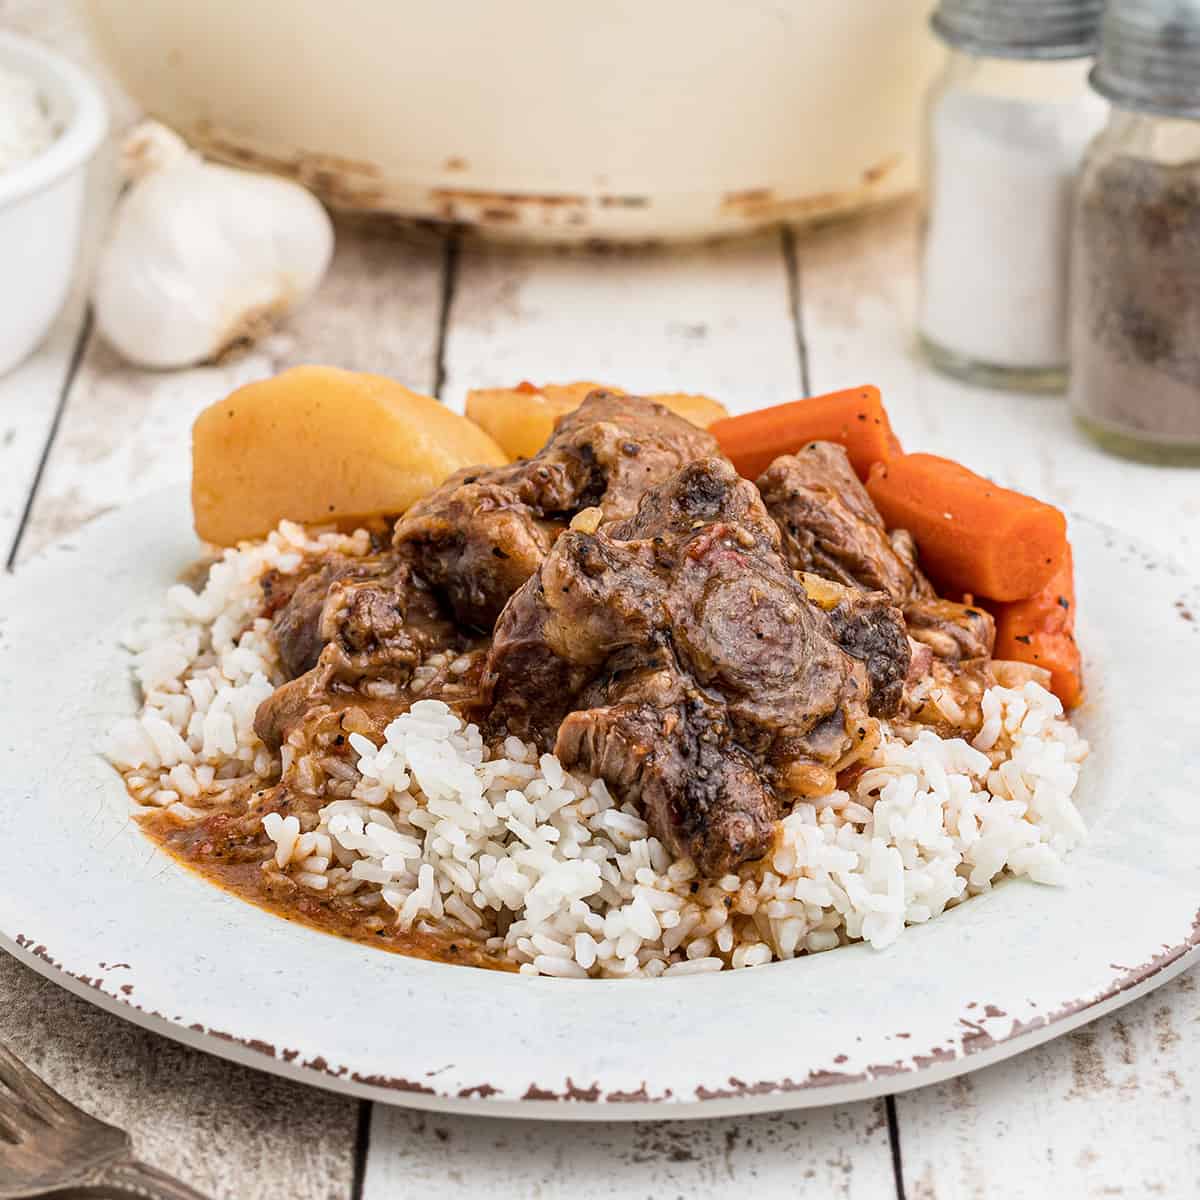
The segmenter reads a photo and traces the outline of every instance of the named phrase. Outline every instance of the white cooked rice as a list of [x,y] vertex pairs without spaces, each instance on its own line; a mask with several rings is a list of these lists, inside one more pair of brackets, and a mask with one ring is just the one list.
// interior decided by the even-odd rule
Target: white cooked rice
[[[299,818],[270,813],[262,824],[275,849],[264,865],[314,893],[343,896],[401,929],[466,937],[529,973],[572,978],[680,975],[753,966],[862,939],[881,949],[895,942],[907,924],[923,923],[1008,874],[1056,884],[1065,880],[1064,856],[1086,833],[1072,796],[1087,746],[1064,718],[1060,701],[1033,682],[1017,688],[992,687],[983,699],[984,725],[972,744],[922,731],[909,741],[888,730],[852,790],[797,804],[782,820],[771,855],[719,880],[701,880],[690,860],[672,859],[635,808],[612,796],[603,782],[569,772],[554,758],[510,736],[493,758],[478,733],[438,700],[420,700],[387,727],[383,746],[351,734],[356,771],[341,763],[343,778],[316,772],[325,802],[315,827],[303,832]],[[367,535],[316,534],[286,522],[264,541],[224,552],[198,593],[181,584],[168,590],[163,613],[129,638],[143,708],[114,727],[104,750],[139,803],[164,809],[180,825],[202,819],[235,788],[262,788],[277,779],[282,764],[253,733],[254,712],[282,678],[258,584],[265,569],[295,572],[308,552],[368,553]]]

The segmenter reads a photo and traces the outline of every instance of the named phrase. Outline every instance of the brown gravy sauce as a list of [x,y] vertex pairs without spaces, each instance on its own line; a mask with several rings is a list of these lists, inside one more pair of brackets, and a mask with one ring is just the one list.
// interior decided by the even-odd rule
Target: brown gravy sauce
[[[484,950],[476,939],[465,933],[461,937],[402,930],[395,925],[395,915],[384,903],[368,911],[357,906],[351,897],[330,896],[298,886],[280,887],[279,876],[263,869],[273,852],[273,845],[261,830],[253,837],[229,827],[247,813],[231,808],[214,812],[194,824],[181,826],[161,810],[140,811],[134,818],[145,834],[176,861],[209,882],[275,916],[376,949],[432,961],[514,971],[517,965]],[[422,695],[402,695],[378,699],[355,690],[341,697],[330,696],[331,715],[336,721],[338,705],[354,709],[368,720],[372,740],[381,741],[384,727],[418,698],[438,698],[460,709],[462,693],[472,693],[482,664],[475,664],[465,678],[436,678]],[[391,543],[391,522],[360,520],[344,524],[343,533],[366,527],[378,545]],[[201,559],[180,573],[179,580],[196,590],[201,588],[214,559]],[[281,782],[265,787],[262,813],[276,809],[287,785]],[[307,565],[310,570],[319,568],[325,556],[312,555]],[[269,595],[263,615],[272,615]],[[486,644],[481,637],[468,650]]]
[[[349,903],[298,888],[289,896],[278,895],[270,888],[260,860],[233,861],[212,852],[211,817],[185,828],[173,823],[165,813],[154,811],[136,818],[143,831],[171,857],[206,880],[269,913],[316,930],[378,949],[427,960],[513,971],[516,965],[488,953],[468,937],[458,938],[415,931],[407,932],[396,928],[389,909],[381,905],[384,924],[380,929],[369,918],[373,913],[354,914]],[[263,847],[263,858],[269,854],[269,842]]]
[[[180,825],[163,810],[142,811],[136,818],[143,831],[171,857],[207,881],[274,915],[365,946],[432,961],[514,971],[517,965],[484,949],[476,937],[402,930],[395,925],[395,914],[384,904],[365,911],[349,896],[332,896],[288,883],[276,872],[264,869],[264,861],[270,860],[275,848],[250,814],[245,796],[189,825]],[[463,693],[474,695],[480,663],[463,677],[438,678],[420,697],[409,694],[379,699],[353,692],[341,697],[330,697],[330,710],[325,719],[340,723],[341,707],[354,709],[359,720],[366,719],[371,739],[381,743],[384,728],[417,698],[438,698],[460,709]],[[290,787],[283,781],[263,787],[252,807],[260,816],[272,810],[288,811]]]

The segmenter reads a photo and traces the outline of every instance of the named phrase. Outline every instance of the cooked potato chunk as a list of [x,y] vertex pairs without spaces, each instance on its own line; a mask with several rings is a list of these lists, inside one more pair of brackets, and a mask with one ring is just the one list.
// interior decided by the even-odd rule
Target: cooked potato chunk
[[[578,382],[564,385],[549,384],[539,387],[524,383],[513,389],[482,389],[469,391],[466,406],[467,416],[490,434],[511,457],[530,457],[543,447],[559,417],[577,407],[590,392],[601,387],[620,394],[623,390],[589,382]],[[698,426],[704,427],[729,414],[722,404],[705,396],[681,394],[654,394],[647,397],[664,405]]]
[[341,524],[378,515],[401,513],[459,468],[477,464],[497,465],[508,461],[504,453],[484,430],[429,397],[412,392],[391,378],[308,365],[244,387],[203,411],[193,426],[192,499],[196,531],[205,541],[225,545],[266,534],[284,518],[304,523],[335,522]]
[[653,393],[648,398],[661,404],[692,423],[702,428],[706,428],[717,420],[728,417],[730,414],[723,404],[716,400],[701,394],[671,393]]

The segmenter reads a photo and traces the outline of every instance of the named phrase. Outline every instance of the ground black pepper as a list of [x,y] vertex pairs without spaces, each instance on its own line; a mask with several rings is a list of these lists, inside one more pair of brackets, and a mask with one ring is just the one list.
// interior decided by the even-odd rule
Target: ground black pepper
[[1165,444],[1200,443],[1200,159],[1172,165],[1119,154],[1084,171],[1078,200],[1073,263],[1072,400],[1078,414],[1107,430]]

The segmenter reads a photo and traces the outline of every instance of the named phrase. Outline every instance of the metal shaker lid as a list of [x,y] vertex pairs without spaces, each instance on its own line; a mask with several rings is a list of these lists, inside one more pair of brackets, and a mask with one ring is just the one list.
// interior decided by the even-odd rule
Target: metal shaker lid
[[1102,21],[1100,48],[1090,79],[1094,89],[1120,107],[1179,117],[1200,118],[1200,0],[1110,0]]
[[956,48],[975,54],[1009,58],[1058,59],[1087,57],[1095,52],[1103,0],[941,0],[931,19],[932,28],[945,41]]

